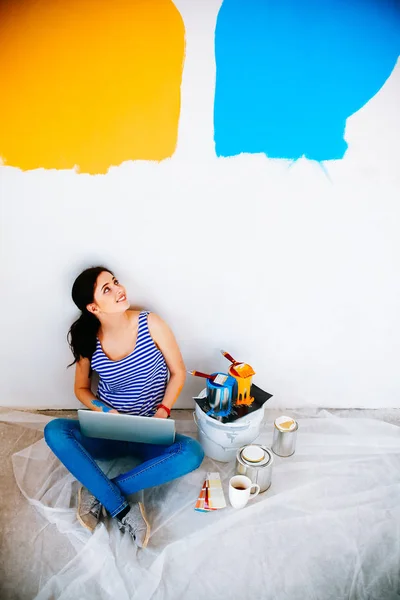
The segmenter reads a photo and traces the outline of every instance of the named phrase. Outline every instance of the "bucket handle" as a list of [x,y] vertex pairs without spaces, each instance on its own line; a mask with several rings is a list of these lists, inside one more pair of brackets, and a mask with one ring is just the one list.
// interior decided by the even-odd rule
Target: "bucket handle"
[[213,443],[217,445],[225,452],[240,449],[241,446],[235,447],[235,446],[228,448],[225,447],[216,442],[210,438],[209,437],[204,431],[200,425],[197,419],[196,414],[197,413],[193,412],[193,418],[195,423],[198,428],[206,438],[213,442]]

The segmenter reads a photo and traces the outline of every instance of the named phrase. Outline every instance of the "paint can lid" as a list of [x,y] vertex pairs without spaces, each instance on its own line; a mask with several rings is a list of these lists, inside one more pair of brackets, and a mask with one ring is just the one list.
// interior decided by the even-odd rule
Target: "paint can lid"
[[[267,467],[273,463],[273,456],[271,450],[264,446],[255,444],[253,445],[245,446],[240,449],[237,454],[237,460],[243,465],[257,469]],[[262,459],[256,462],[249,460],[245,458],[246,454],[245,450],[246,451],[249,447],[253,449],[248,452],[247,457],[251,452],[255,457],[255,452],[254,448],[256,448],[260,456],[260,450],[263,454]]]
[[248,460],[243,456],[243,451],[246,447],[242,448],[240,452],[239,458],[239,462],[255,469],[262,468],[270,465],[273,460],[271,451],[266,448],[262,446],[261,447],[264,452],[264,456],[261,461],[256,462]]
[[255,445],[249,445],[244,448],[242,452],[242,458],[248,462],[254,463],[258,463],[262,461],[265,457],[265,452],[261,446]]
[[281,416],[275,420],[275,425],[279,431],[285,432],[294,430],[297,428],[297,424],[295,420],[293,418],[286,416]]

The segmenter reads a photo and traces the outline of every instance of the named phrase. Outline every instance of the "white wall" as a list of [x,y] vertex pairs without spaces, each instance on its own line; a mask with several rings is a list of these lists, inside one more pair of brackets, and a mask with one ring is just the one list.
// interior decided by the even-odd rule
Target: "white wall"
[[[11,167],[0,168],[1,224],[1,404],[16,407],[77,408],[73,393],[73,369],[65,370],[70,357],[65,334],[77,314],[69,293],[74,278],[86,265],[105,263],[115,270],[128,289],[131,301],[158,312],[172,327],[180,344],[187,367],[214,371],[228,364],[219,354],[220,347],[255,366],[255,382],[275,395],[269,406],[293,407],[311,404],[329,407],[400,407],[400,234],[400,166],[400,64],[374,99],[348,121],[346,136],[349,148],[344,160],[325,163],[326,174],[318,164],[301,159],[291,167],[284,161],[270,161],[262,155],[244,155],[229,159],[216,159],[213,143],[213,99],[215,76],[213,37],[219,0],[200,3],[176,2],[185,20],[187,51],[182,89],[182,109],[178,148],[172,159],[160,163],[126,163],[103,176],[78,175],[71,171],[33,171],[24,173]],[[177,406],[192,407],[191,395],[202,388],[201,379],[188,381]]]

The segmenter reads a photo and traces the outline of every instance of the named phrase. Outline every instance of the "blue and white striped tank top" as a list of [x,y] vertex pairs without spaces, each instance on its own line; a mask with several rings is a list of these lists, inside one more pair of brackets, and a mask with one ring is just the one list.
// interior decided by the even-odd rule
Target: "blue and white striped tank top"
[[168,379],[168,369],[163,355],[152,339],[148,326],[148,317],[149,311],[143,311],[139,313],[137,341],[133,352],[118,361],[112,361],[104,353],[99,340],[97,339],[96,349],[92,357],[91,368],[99,374],[99,381],[97,395],[100,400],[113,408],[124,413],[147,416],[152,416],[163,399]]

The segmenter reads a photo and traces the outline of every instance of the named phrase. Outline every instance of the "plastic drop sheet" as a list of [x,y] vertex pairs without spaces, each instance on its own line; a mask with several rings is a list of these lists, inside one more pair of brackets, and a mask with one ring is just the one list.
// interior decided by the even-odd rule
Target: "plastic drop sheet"
[[[235,463],[218,463],[206,458],[198,470],[174,482],[145,491],[144,499],[152,530],[148,549],[138,550],[129,536],[120,533],[114,520],[109,519],[101,523],[92,534],[80,526],[75,516],[78,484],[54,456],[42,440],[13,455],[13,469],[19,489],[39,515],[28,567],[38,583],[37,600],[115,599],[122,600],[234,599],[309,600],[394,600],[400,597],[400,427],[373,419],[336,417],[328,412],[311,410],[289,411],[299,422],[296,453],[290,458],[274,457],[272,486],[240,511],[229,507],[210,513],[195,512],[194,506],[207,471],[219,471],[228,502],[228,480],[234,473]],[[42,429],[49,418],[14,411],[0,416],[0,420],[16,423],[20,426]],[[271,447],[275,411],[266,411],[266,418],[258,442]],[[98,463],[111,476],[129,467],[130,458],[111,463]],[[195,424],[190,421],[177,421],[177,431],[196,436]]]

